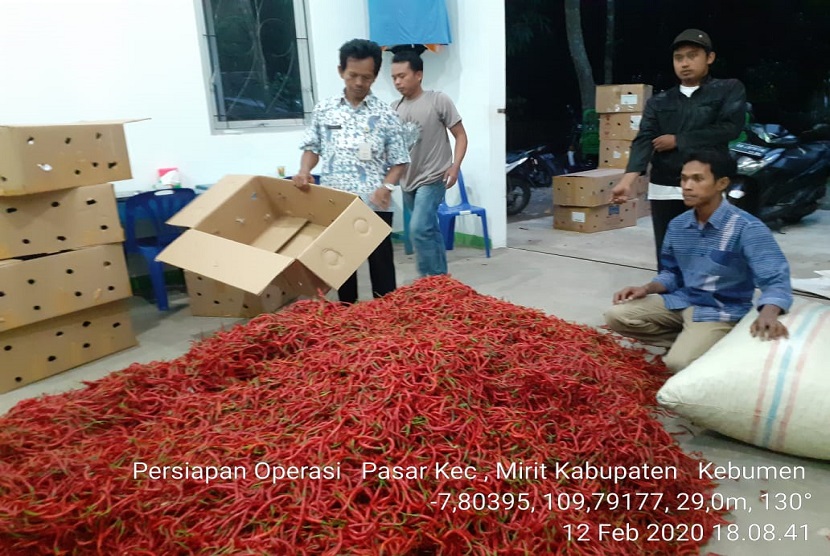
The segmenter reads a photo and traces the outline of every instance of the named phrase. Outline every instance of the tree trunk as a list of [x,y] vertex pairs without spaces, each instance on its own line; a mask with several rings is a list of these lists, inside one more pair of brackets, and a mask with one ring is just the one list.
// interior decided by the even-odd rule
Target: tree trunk
[[595,106],[595,84],[591,67],[585,47],[581,24],[581,17],[580,0],[565,0],[565,13],[567,37],[570,53],[576,72],[580,90],[581,104],[580,116],[586,110]]
[[613,84],[613,65],[615,41],[615,11],[614,0],[606,0],[606,34],[604,64],[604,84]]
[[236,4],[246,33],[250,41],[250,75],[246,77],[244,85],[240,90],[240,95],[247,90],[253,76],[257,77],[262,92],[263,98],[267,103],[270,99],[270,85],[264,53],[262,46],[261,27],[261,14],[262,4],[261,0],[245,0]]

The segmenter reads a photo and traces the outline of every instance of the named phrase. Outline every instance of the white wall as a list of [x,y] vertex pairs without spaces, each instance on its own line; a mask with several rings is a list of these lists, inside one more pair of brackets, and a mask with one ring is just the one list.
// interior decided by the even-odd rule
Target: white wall
[[[298,168],[301,126],[254,132],[210,133],[210,111],[203,70],[201,26],[197,0],[0,0],[0,123],[58,123],[94,119],[152,118],[126,127],[134,179],[116,184],[121,191],[148,189],[154,181],[157,167],[179,166],[185,185],[208,184],[229,173],[274,174],[278,165],[285,166],[290,175]],[[487,207],[491,239],[495,247],[505,246],[506,226],[504,200],[505,117],[496,111],[505,105],[504,5],[502,0],[448,0],[454,43],[437,54],[425,52],[425,87],[445,90],[456,102],[470,137],[470,148],[463,168],[472,203]],[[309,0],[309,22],[317,99],[336,94],[343,86],[336,72],[338,48],[344,41],[369,34],[366,0]],[[381,98],[390,101],[398,97],[388,76],[391,56],[388,52],[374,92]],[[481,235],[478,224],[468,219],[456,230]]]

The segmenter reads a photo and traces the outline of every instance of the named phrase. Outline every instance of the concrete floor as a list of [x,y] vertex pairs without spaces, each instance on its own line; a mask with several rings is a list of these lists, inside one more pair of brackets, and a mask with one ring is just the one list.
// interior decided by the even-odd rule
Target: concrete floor
[[[637,227],[588,235],[552,230],[551,216],[508,224],[508,248],[496,250],[488,260],[480,250],[460,248],[448,253],[452,275],[483,294],[495,296],[516,304],[534,307],[569,321],[593,325],[602,325],[602,311],[608,306],[613,292],[627,285],[643,284],[653,276],[652,238],[649,219],[641,219]],[[694,427],[680,419],[666,420],[668,430],[682,434],[676,438],[687,452],[699,452],[717,465],[803,465],[808,471],[804,481],[723,481],[718,490],[726,496],[744,498],[754,511],[737,510],[733,517],[745,535],[753,525],[774,524],[780,534],[790,525],[808,525],[807,540],[712,542],[702,551],[732,556],[811,556],[830,553],[830,463],[796,458],[761,450]],[[196,318],[189,315],[185,294],[171,294],[171,312],[162,315],[152,304],[136,296],[132,300],[132,314],[140,346],[0,396],[0,415],[22,399],[58,392],[81,386],[81,381],[93,380],[137,362],[174,358],[185,352],[193,342],[237,321],[233,319]],[[812,277],[813,270],[830,268],[830,256],[826,238],[830,237],[830,211],[820,211],[799,225],[788,227],[776,236],[789,258],[796,277]],[[809,496],[801,510],[788,512],[764,512],[758,500],[761,490]],[[399,283],[410,283],[416,276],[413,257],[404,255],[400,245],[396,254]],[[362,298],[368,298],[368,274],[364,266],[360,279]]]

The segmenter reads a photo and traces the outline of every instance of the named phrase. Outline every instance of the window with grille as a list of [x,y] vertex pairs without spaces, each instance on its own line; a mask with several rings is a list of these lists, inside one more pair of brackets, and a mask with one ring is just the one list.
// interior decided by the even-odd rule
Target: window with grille
[[209,59],[209,87],[211,94],[214,129],[264,128],[263,127],[301,124],[313,108],[314,98],[311,75],[311,64],[306,15],[306,0],[202,0],[205,23],[206,48]]

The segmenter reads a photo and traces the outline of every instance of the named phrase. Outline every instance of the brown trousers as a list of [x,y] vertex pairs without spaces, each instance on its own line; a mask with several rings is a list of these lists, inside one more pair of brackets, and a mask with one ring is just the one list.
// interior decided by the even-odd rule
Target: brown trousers
[[669,348],[668,352],[663,358],[664,363],[673,372],[680,371],[702,355],[733,328],[737,322],[696,322],[692,320],[693,314],[693,307],[680,310],[671,310],[667,309],[660,295],[649,295],[643,298],[616,305],[605,313],[606,322],[611,329],[622,335],[636,339],[647,344]]

